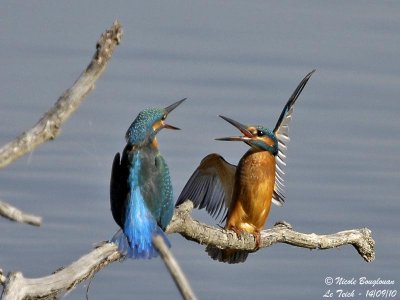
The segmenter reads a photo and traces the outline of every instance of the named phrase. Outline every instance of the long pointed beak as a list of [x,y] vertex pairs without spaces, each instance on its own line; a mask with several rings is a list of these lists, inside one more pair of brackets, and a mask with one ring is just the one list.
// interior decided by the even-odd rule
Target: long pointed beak
[[[184,98],[172,104],[165,108],[163,109],[165,110],[167,115],[183,102],[188,98]],[[175,130],[180,130],[180,128],[176,127],[166,123],[164,123],[163,126],[163,128]]]
[[227,117],[220,115],[218,116],[220,117],[234,126],[243,133],[243,136],[234,136],[230,137],[216,138],[216,140],[225,141],[243,141],[245,142],[250,140],[254,137],[252,133],[249,130],[248,132],[247,126],[239,122]]
[[173,126],[169,124],[164,124],[163,128],[175,130],[182,130],[180,128]]
[[185,99],[182,99],[172,104],[165,108],[164,109],[166,112],[168,114],[183,102],[188,98],[183,98]]

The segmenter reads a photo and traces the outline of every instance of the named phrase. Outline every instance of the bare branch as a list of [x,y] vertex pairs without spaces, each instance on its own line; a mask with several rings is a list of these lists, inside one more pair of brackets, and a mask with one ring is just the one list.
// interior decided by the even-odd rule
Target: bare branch
[[14,140],[0,148],[0,168],[3,168],[15,160],[29,152],[41,144],[49,140],[56,138],[59,133],[61,126],[68,118],[79,106],[94,87],[96,81],[104,71],[107,64],[111,57],[116,46],[120,43],[122,36],[122,28],[119,22],[115,21],[111,28],[104,32],[97,43],[96,47],[96,51],[90,63],[86,69],[80,76],[71,88],[67,89],[64,93],[42,118],[39,120],[35,126],[23,133]]
[[[282,222],[277,224],[272,228],[261,232],[261,243],[260,248],[268,247],[276,243],[284,243],[304,248],[313,249],[330,249],[345,245],[353,245],[366,262],[372,262],[375,258],[375,244],[370,230],[366,228],[349,230],[327,235],[307,234],[294,231],[289,224]],[[235,232],[213,227],[194,220],[191,215],[193,205],[191,201],[187,201],[176,209],[174,216],[166,231],[168,233],[179,233],[188,239],[203,244],[214,246],[220,248],[230,248],[250,251],[254,251],[256,246],[255,239],[253,235],[243,233],[239,240]]]
[[[0,269],[0,282],[4,287],[3,300],[30,299],[51,299],[70,290],[83,281],[91,277],[97,272],[109,264],[122,258],[114,243],[103,242],[100,246],[67,267],[57,271],[53,274],[45,277],[33,279],[24,278],[21,272],[11,273],[6,276]],[[330,249],[345,245],[353,245],[366,262],[372,262],[375,257],[375,243],[371,236],[371,232],[368,228],[348,230],[328,235],[307,234],[294,231],[289,224],[282,222],[277,224],[272,228],[261,232],[261,249],[277,243],[284,243],[310,249]],[[193,208],[192,202],[188,201],[181,205],[175,210],[173,218],[167,229],[167,233],[179,233],[185,237],[198,243],[210,245],[222,248],[232,248],[253,251],[256,245],[254,237],[248,234],[243,234],[239,240],[235,233],[201,223],[193,219],[190,214]],[[176,268],[170,265],[171,261],[169,255],[165,253],[165,249],[154,240],[155,245],[168,268]],[[195,299],[195,295],[189,293],[188,299]],[[174,273],[179,272],[175,269]]]
[[191,288],[189,283],[174,257],[161,236],[155,236],[153,239],[153,243],[159,253],[169,272],[180,292],[184,300],[193,300],[197,299]]
[[40,226],[42,222],[42,218],[39,216],[34,215],[22,212],[22,211],[16,208],[5,202],[0,200],[0,215],[4,217],[9,219],[9,220],[32,225],[36,226]]
[[[71,88],[67,89],[57,101],[32,128],[26,131],[12,141],[0,148],[0,168],[3,168],[20,157],[31,151],[41,144],[56,138],[60,131],[61,126],[80,105],[86,97],[94,88],[96,81],[105,70],[107,63],[110,59],[116,46],[120,43],[123,34],[121,24],[116,20],[111,28],[105,31],[101,36],[96,45],[96,51],[91,61],[86,69],[80,76]],[[6,202],[0,202],[0,215],[14,221],[21,222],[37,226],[41,225],[41,217],[23,213]]]
[[[56,299],[61,295],[73,289],[82,282],[93,277],[95,273],[113,262],[121,260],[124,257],[119,253],[116,245],[109,242],[102,242],[98,247],[71,264],[65,268],[61,268],[49,276],[38,278],[25,278],[21,272],[13,272],[5,276],[0,268],[0,283],[4,286],[4,290],[2,300],[39,299]],[[196,298],[189,284],[179,266],[160,236],[161,242],[156,236],[154,243],[171,275],[176,283],[184,299],[191,299],[195,300]]]
[[86,279],[90,278],[97,272],[112,262],[119,260],[122,256],[117,250],[117,246],[112,243],[104,243],[101,246],[82,257],[67,267],[57,271],[51,275],[39,278],[24,278],[21,272],[9,273],[4,281],[4,274],[0,274],[0,278],[3,278],[3,285],[5,286],[2,299],[4,300],[35,299],[52,299],[56,298],[61,294],[70,290]]

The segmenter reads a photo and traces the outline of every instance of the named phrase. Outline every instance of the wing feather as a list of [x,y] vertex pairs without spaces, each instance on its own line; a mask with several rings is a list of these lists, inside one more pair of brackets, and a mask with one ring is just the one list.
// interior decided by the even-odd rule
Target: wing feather
[[122,211],[123,209],[123,200],[121,196],[121,189],[122,191],[121,182],[121,173],[120,157],[120,153],[116,153],[113,162],[111,175],[110,186],[110,202],[112,214],[115,221],[122,229],[123,227]]
[[128,183],[129,169],[128,157],[129,149],[128,145],[124,148],[121,159],[120,153],[116,153],[113,162],[111,174],[110,185],[110,202],[112,214],[115,221],[122,229],[124,227],[125,217],[125,212],[129,191]]
[[287,102],[278,120],[274,130],[273,130],[278,140],[278,154],[276,157],[276,169],[275,184],[273,196],[273,200],[274,204],[281,206],[285,200],[283,194],[284,182],[283,178],[284,172],[284,168],[286,165],[286,157],[287,145],[290,141],[289,132],[289,126],[292,119],[292,115],[296,101],[307,83],[311,76],[315,71],[314,69],[304,77],[295,90]]
[[198,168],[194,172],[186,184],[177,200],[176,207],[188,199],[194,203],[194,207],[201,209],[204,208],[212,217],[217,218],[222,214],[222,220],[225,217],[231,202],[235,178],[236,166],[228,163],[219,154],[208,154],[201,162]]

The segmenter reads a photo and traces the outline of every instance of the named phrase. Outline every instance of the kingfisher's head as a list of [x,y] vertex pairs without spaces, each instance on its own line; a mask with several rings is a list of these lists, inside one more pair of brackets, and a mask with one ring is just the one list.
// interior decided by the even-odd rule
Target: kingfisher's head
[[140,112],[127,131],[125,137],[128,144],[135,145],[142,145],[148,143],[152,143],[156,135],[160,130],[164,128],[178,130],[179,128],[173,126],[166,123],[165,121],[170,112],[187,99],[185,98],[181,100],[176,102],[165,108],[147,108]]
[[215,140],[228,141],[243,141],[251,147],[258,150],[265,151],[269,152],[275,156],[278,152],[278,141],[274,133],[270,130],[260,125],[244,125],[230,118],[226,117],[220,115],[220,117],[234,126],[242,132],[243,136],[234,136],[230,137],[218,138]]

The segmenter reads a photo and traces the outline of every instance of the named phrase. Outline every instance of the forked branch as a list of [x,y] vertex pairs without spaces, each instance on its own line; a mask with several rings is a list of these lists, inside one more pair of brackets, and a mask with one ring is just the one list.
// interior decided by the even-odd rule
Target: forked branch
[[[123,33],[121,24],[116,20],[111,27],[102,34],[96,45],[96,50],[94,55],[89,64],[74,84],[64,92],[56,102],[42,117],[32,128],[24,132],[10,142],[0,148],[0,168],[3,168],[20,157],[31,151],[43,143],[56,138],[60,131],[61,126],[80,105],[89,93],[94,89],[95,83],[100,76],[104,71],[112,55],[114,50],[119,44],[122,38]],[[39,226],[41,223],[41,218],[35,216],[32,222],[32,215],[26,215],[7,203],[3,202],[0,206],[0,215],[14,221],[26,223]]]
[[35,126],[21,134],[17,138],[0,148],[0,168],[3,168],[21,156],[31,151],[41,144],[49,140],[56,138],[60,131],[61,126],[79,106],[94,87],[97,80],[104,71],[106,67],[107,63],[110,59],[116,46],[120,43],[122,36],[122,28],[119,22],[115,21],[111,28],[105,31],[101,36],[96,45],[96,51],[86,70],[82,73],[73,86],[65,91],[56,102],[42,117]]
[[[268,247],[276,243],[284,243],[304,248],[313,249],[330,249],[339,247],[345,245],[353,245],[366,262],[372,262],[375,258],[375,243],[372,237],[372,233],[368,228],[354,229],[327,235],[318,235],[314,233],[303,233],[297,232],[292,229],[291,225],[285,222],[279,222],[272,228],[261,232],[261,243],[260,248]],[[236,233],[232,231],[227,231],[221,228],[216,228],[202,223],[193,219],[191,213],[193,206],[192,201],[187,201],[176,209],[173,219],[167,229],[167,233],[179,233],[188,239],[196,242],[202,244],[214,246],[220,248],[231,248],[252,251],[256,248],[255,236],[243,233],[238,240]]]
[[[0,281],[4,287],[3,300],[30,299],[52,299],[72,289],[78,284],[91,277],[97,272],[109,264],[122,258],[115,244],[109,242],[105,242],[70,265],[46,277],[32,279],[26,278],[19,272],[7,274],[0,272]],[[375,257],[375,244],[369,229],[365,228],[348,230],[328,235],[307,234],[294,231],[287,223],[282,222],[261,233],[261,248],[265,248],[277,243],[284,243],[308,249],[329,249],[347,245],[353,245],[366,262],[372,262]],[[188,239],[204,245],[211,245],[222,248],[234,248],[244,250],[253,251],[255,246],[254,236],[243,234],[239,240],[235,233],[201,223],[191,217],[193,206],[192,202],[187,201],[176,209],[172,220],[167,229],[167,233],[179,233]],[[194,299],[189,297],[184,299]]]

